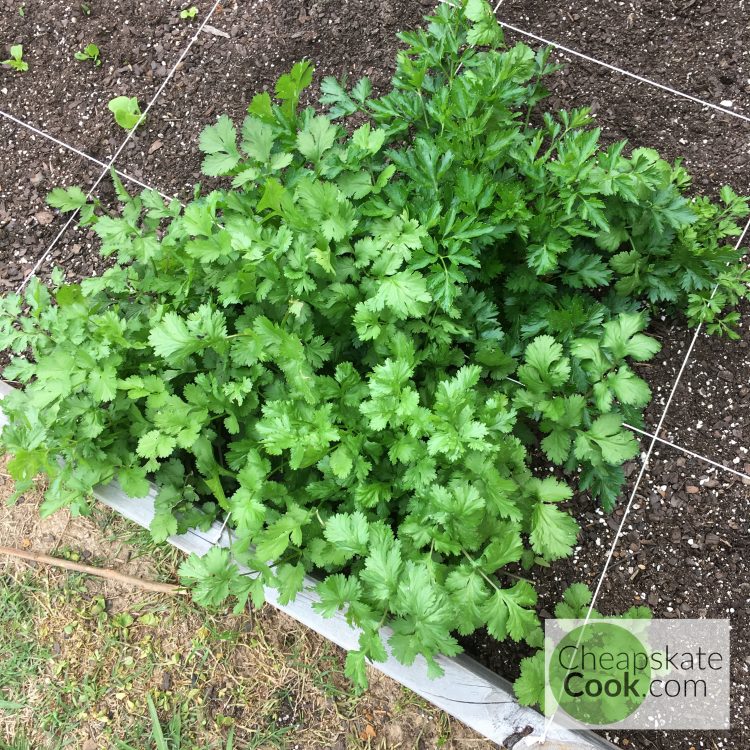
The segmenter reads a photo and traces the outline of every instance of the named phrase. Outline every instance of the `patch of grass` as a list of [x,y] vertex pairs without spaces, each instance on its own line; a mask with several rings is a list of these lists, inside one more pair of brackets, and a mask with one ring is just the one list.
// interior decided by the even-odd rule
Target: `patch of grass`
[[271,722],[265,729],[254,731],[247,745],[245,746],[247,750],[257,750],[260,748],[287,748],[287,735],[293,731],[294,727],[290,726],[277,726],[275,722]]
[[415,708],[421,711],[431,713],[436,710],[434,706],[420,696],[401,686],[398,697],[394,701],[394,711],[401,714],[410,708]]
[[129,548],[129,560],[147,559],[155,574],[153,579],[163,581],[174,581],[177,576],[177,569],[184,558],[184,554],[178,549],[167,544],[154,542],[151,533],[146,529],[129,522],[109,509],[98,505],[93,513],[93,520],[106,536],[107,541],[111,544]]
[[1,740],[0,741],[0,750],[32,750],[32,747],[24,732],[22,732],[14,738],[11,742],[7,743]]
[[[168,750],[271,750],[285,748],[329,748],[345,737],[347,750],[380,750],[384,748],[436,748],[435,712],[411,703],[397,686],[382,681],[376,693],[354,697],[342,674],[343,652],[269,607],[240,617],[196,607],[188,597],[167,597],[124,588],[93,577],[0,559],[0,750],[79,750],[94,736],[97,747],[112,750],[159,750],[159,730]],[[93,516],[36,525],[34,504],[41,504],[41,493],[27,492],[24,504],[9,506],[2,501],[14,488],[0,481],[0,544],[50,550],[50,531],[56,555],[151,578],[171,580],[182,555],[167,545],[155,546],[146,534],[106,509],[96,506]],[[385,727],[397,723],[403,728],[396,742],[386,736]],[[376,737],[361,734],[365,725],[374,724]],[[0,479],[5,461],[0,455]],[[150,695],[156,719],[146,698]]]
[[[20,577],[0,574],[0,662],[2,666],[0,673],[0,697],[10,705],[24,707],[24,686],[37,679],[51,653],[34,638],[35,620],[42,606],[34,575],[30,573]],[[19,707],[4,710],[19,711]]]

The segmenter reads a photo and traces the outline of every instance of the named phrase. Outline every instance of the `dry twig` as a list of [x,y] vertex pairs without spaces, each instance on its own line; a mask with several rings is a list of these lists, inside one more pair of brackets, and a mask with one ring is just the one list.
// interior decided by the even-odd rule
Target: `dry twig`
[[34,562],[92,575],[157,593],[176,594],[185,594],[184,589],[174,584],[162,583],[143,579],[125,574],[109,569],[103,569],[54,557],[40,553],[13,548],[0,546],[0,554],[6,555]]

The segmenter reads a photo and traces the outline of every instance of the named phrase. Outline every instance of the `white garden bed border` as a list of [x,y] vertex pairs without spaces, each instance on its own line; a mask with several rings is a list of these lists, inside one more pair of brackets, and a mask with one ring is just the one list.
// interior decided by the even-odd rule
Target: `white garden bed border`
[[[441,678],[432,679],[427,676],[426,664],[421,657],[411,667],[398,662],[388,651],[390,656],[386,662],[372,664],[375,668],[502,747],[506,739],[531,727],[531,736],[542,736],[546,719],[535,710],[520,706],[513,697],[512,684],[464,654],[452,658],[438,657],[445,672]],[[316,580],[306,575],[303,590],[290,604],[280,604],[276,589],[265,588],[267,602],[344,649],[358,648],[358,631],[350,626],[341,612],[327,619],[315,611],[312,606],[318,599],[314,589]],[[148,529],[154,516],[155,486],[144,498],[132,498],[126,495],[116,482],[94,489],[96,498],[123,517]],[[615,746],[589,731],[574,732],[553,723],[547,734],[546,742],[534,746],[540,750],[612,750]],[[208,531],[193,530],[170,537],[167,542],[186,553],[206,554],[213,546],[228,547],[230,542],[228,530],[215,522]],[[0,406],[4,397],[14,389],[0,381]],[[393,631],[385,626],[381,631],[385,643]],[[9,421],[0,408],[0,428]],[[251,573],[247,568],[239,566],[243,572]],[[526,743],[520,742],[515,747],[524,747]]]

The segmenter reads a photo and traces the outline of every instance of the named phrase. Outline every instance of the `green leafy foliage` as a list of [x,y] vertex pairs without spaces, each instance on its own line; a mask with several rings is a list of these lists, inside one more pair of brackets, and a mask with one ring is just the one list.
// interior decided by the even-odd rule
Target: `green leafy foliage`
[[14,45],[10,47],[10,58],[4,61],[0,62],[0,64],[7,66],[18,72],[24,72],[28,71],[29,67],[28,63],[23,60],[23,45]]
[[142,121],[142,115],[138,101],[136,97],[118,96],[108,102],[108,108],[112,113],[117,124],[125,130],[132,130]]
[[102,62],[100,56],[100,52],[99,48],[96,44],[90,43],[83,50],[75,53],[74,56],[76,60],[83,61],[90,60],[96,67],[101,66]]
[[[544,637],[541,628],[538,628],[532,645],[539,649],[531,656],[521,660],[519,677],[514,681],[514,690],[520,705],[539,706],[544,713],[545,685],[545,666]],[[584,583],[574,583],[564,591],[561,599],[554,608],[554,615],[556,619],[585,621],[599,619],[605,616],[592,607],[593,593]],[[652,612],[648,607],[634,606],[620,614],[606,617],[610,620],[623,619],[641,619],[646,620],[652,618]]]
[[[41,470],[51,477],[43,511],[87,512],[93,486],[116,479],[132,494],[143,496],[150,480],[158,487],[152,532],[158,540],[229,514],[235,560],[257,574],[245,577],[224,550],[184,563],[182,575],[205,604],[217,605],[229,596],[262,601],[264,585],[277,587],[284,602],[299,593],[306,573],[317,576],[318,610],[328,617],[339,611],[361,631],[360,648],[347,658],[346,673],[361,686],[367,660],[425,658],[431,674],[440,673],[436,656],[460,650],[456,637],[484,627],[495,636],[540,645],[535,590],[513,573],[519,563],[545,565],[572,552],[579,529],[569,509],[575,490],[589,490],[611,508],[624,480],[621,464],[637,455],[638,445],[622,423],[637,423],[651,395],[637,368],[660,349],[645,331],[654,305],[673,312],[691,310],[696,322],[716,299],[731,303],[743,293],[739,256],[724,240],[738,231],[734,220],[748,212],[744,200],[724,190],[721,204],[685,197],[688,174],[643,148],[625,156],[623,143],[602,150],[586,110],[528,115],[543,100],[548,54],[520,44],[508,48],[484,0],[470,0],[463,9],[440,5],[426,30],[405,33],[391,92],[374,99],[364,78],[348,91],[344,82],[323,81],[324,113],[298,105],[314,74],[309,62],[297,63],[269,93],[255,95],[241,124],[222,116],[199,136],[206,174],[232,183],[181,206],[150,191],[131,197],[113,174],[121,211],[113,214],[75,188],[53,190],[49,202],[62,211],[78,211],[114,264],[100,277],[67,286],[59,273],[48,288],[33,278],[23,294],[0,298],[0,347],[17,353],[3,375],[26,386],[5,399],[11,422],[1,436],[21,492]],[[336,120],[356,113],[359,127],[347,129]],[[538,699],[530,677],[518,694]],[[386,645],[379,630],[387,621],[393,630]],[[574,592],[564,604],[581,609]]]
[[198,10],[196,6],[189,6],[180,11],[180,18],[184,20],[191,20],[195,18],[198,14]]

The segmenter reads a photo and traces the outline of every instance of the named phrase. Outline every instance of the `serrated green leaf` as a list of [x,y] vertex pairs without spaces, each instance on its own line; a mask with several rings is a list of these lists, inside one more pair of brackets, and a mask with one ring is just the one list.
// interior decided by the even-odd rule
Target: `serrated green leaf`
[[364,555],[368,552],[369,525],[365,515],[358,510],[353,513],[343,513],[332,516],[327,520],[324,530],[324,536],[330,542],[348,559],[355,555]]
[[486,619],[488,631],[498,640],[503,640],[509,636],[517,642],[522,640],[540,624],[535,611],[527,608],[536,605],[536,593],[531,585],[525,581],[518,581],[514,586],[508,589],[494,589],[483,608],[483,612]]
[[619,465],[635,457],[638,453],[638,444],[633,435],[622,428],[622,417],[616,413],[609,413],[601,416],[596,419],[589,430],[579,434],[576,440],[575,453],[578,458],[591,460],[599,453],[603,461],[612,465]]
[[522,659],[520,663],[520,675],[513,684],[514,691],[519,704],[526,706],[539,706],[542,711],[544,710],[544,699],[546,683],[545,675],[544,652],[538,652],[532,656]]
[[531,518],[531,530],[529,537],[533,550],[547,560],[555,560],[570,555],[577,539],[579,528],[575,520],[566,512],[561,510],[555,505],[545,502],[539,502],[533,508]]
[[178,528],[177,519],[169,512],[158,512],[154,517],[149,527],[152,537],[155,542],[164,542],[170,536],[177,534]]
[[149,343],[157,355],[167,360],[173,359],[178,360],[182,359],[197,351],[202,345],[201,341],[189,331],[186,321],[173,312],[168,312],[160,322],[153,327],[149,335]]
[[320,161],[322,155],[332,147],[335,142],[338,130],[325,116],[317,116],[310,121],[305,129],[298,133],[296,145],[300,153],[311,161],[316,162]]
[[121,469],[117,474],[117,480],[125,493],[132,498],[141,498],[148,495],[150,488],[150,484],[147,478],[146,471],[141,467],[134,466]]
[[75,186],[66,189],[62,188],[56,188],[51,191],[47,198],[47,203],[51,206],[59,209],[64,212],[68,212],[78,210],[87,204],[87,196],[80,188]]
[[230,118],[223,114],[217,120],[216,124],[205,128],[201,133],[199,141],[199,148],[206,155],[202,165],[203,173],[209,176],[216,176],[228,174],[236,167],[241,158],[237,146],[237,131]]
[[158,430],[151,430],[139,438],[137,449],[138,456],[149,459],[160,458],[165,458],[171,455],[177,444],[176,437],[165,435]]
[[368,686],[365,656],[361,650],[356,651],[349,651],[346,657],[344,674],[352,683],[356,690],[365,690]]
[[179,566],[179,574],[182,582],[192,587],[193,600],[204,606],[217,606],[221,604],[227,599],[231,592],[232,581],[239,575],[236,566],[231,562],[228,550],[218,547],[213,547],[202,557],[193,554]]
[[568,358],[563,356],[562,346],[551,337],[546,335],[535,338],[526,348],[524,356],[525,364],[518,368],[518,376],[522,383],[533,392],[545,392],[561,386],[569,379],[571,370]]
[[311,606],[326,617],[331,617],[338,611],[347,607],[350,603],[358,601],[361,595],[361,587],[356,578],[346,576],[342,574],[328,575],[325,580],[317,585],[316,590],[320,599]]
[[377,311],[387,308],[393,311],[398,318],[419,317],[423,312],[424,304],[430,302],[432,298],[427,289],[424,279],[418,274],[408,271],[403,271],[380,280],[376,294],[366,304],[373,310]]
[[651,401],[651,391],[648,385],[645,381],[638,377],[626,366],[621,366],[616,372],[609,375],[607,379],[607,383],[620,402],[624,404],[636,406],[645,406]]
[[341,479],[346,479],[351,473],[353,466],[353,461],[348,449],[341,444],[333,453],[330,458],[330,466],[335,476]]
[[593,597],[592,593],[588,587],[582,583],[572,583],[563,594],[563,600],[556,605],[555,610],[555,617],[559,619],[582,619],[586,617],[588,613],[588,609]]
[[568,430],[564,429],[554,429],[551,433],[541,440],[541,445],[542,449],[547,457],[555,464],[560,465],[566,461],[570,453],[572,445],[572,436]]
[[245,118],[242,129],[242,149],[246,154],[263,165],[269,161],[275,138],[273,129],[270,125],[255,117],[249,116]]

